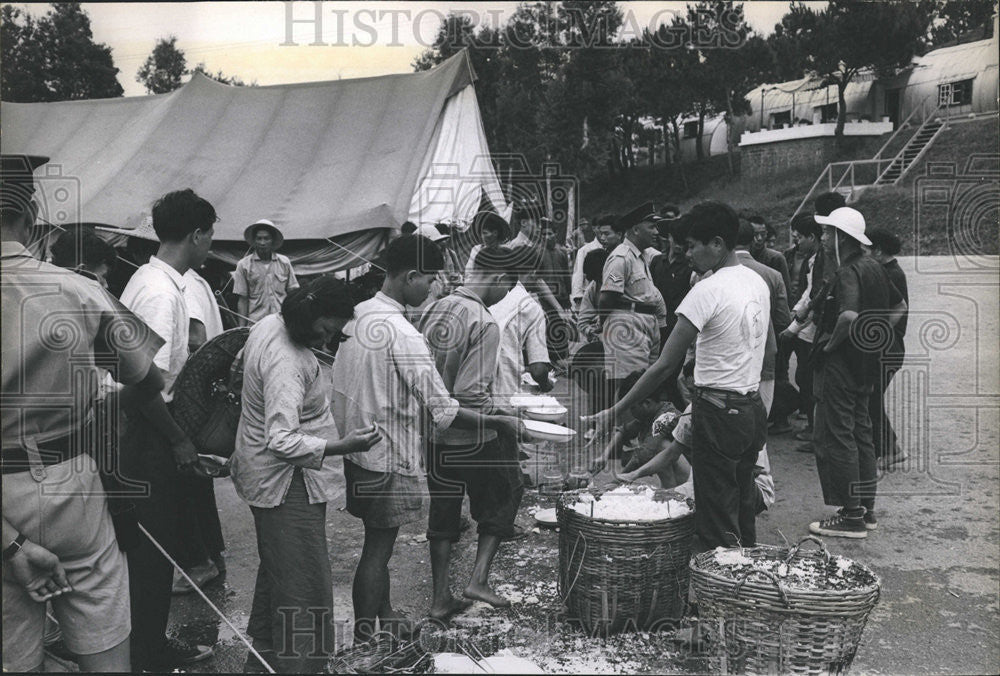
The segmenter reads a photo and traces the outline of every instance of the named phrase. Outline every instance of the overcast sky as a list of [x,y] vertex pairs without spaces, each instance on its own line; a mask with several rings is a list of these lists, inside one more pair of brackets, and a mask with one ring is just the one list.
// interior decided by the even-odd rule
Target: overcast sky
[[[178,46],[185,54],[190,68],[202,60],[211,72],[219,70],[262,85],[374,76],[412,71],[411,62],[433,41],[442,17],[450,11],[471,11],[484,25],[503,25],[516,8],[517,2],[319,2],[323,46],[308,44],[316,41],[315,6],[313,2],[292,2],[293,19],[311,21],[291,25],[292,42],[298,45],[284,45],[287,35],[286,2],[99,3],[82,5],[89,15],[95,40],[110,45],[126,96],[145,94],[144,87],[135,81],[135,74],[159,38],[175,34]],[[684,12],[686,2],[619,2],[629,22],[627,30],[639,31],[670,20],[672,12]],[[768,34],[788,8],[789,2],[749,2],[744,5],[748,23],[757,33]],[[35,15],[46,12],[48,5],[31,5],[25,8]],[[823,6],[825,2],[805,4]]]

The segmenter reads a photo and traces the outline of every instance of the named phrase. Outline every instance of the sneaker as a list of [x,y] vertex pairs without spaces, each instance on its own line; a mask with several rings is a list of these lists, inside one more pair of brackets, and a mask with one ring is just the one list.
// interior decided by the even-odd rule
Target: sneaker
[[[186,571],[185,571],[194,583],[200,588],[204,587],[208,583],[215,579],[220,575],[220,571],[214,562],[209,561],[205,563],[197,565]],[[190,583],[175,569],[172,591],[172,593],[178,595],[192,593],[194,590]]]
[[850,517],[839,514],[829,519],[810,523],[809,528],[810,532],[814,534],[834,537],[863,538],[867,538],[867,530],[863,517]]
[[[876,530],[878,526],[876,517],[874,511],[870,510],[866,510],[863,519],[865,524],[865,528],[870,531],[872,530]],[[843,507],[838,511],[838,515],[843,516]]]
[[200,662],[211,658],[214,654],[214,649],[208,646],[200,645],[192,645],[175,638],[168,638],[163,651],[150,662],[149,670],[171,670],[175,668]]
[[813,453],[814,449],[812,443],[805,443],[799,445],[794,448],[795,451],[803,453]]

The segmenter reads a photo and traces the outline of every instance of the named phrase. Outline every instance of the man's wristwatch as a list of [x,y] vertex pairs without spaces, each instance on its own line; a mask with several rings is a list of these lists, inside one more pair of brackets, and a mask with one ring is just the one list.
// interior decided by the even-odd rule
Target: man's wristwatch
[[14,541],[3,550],[2,554],[2,558],[5,562],[11,560],[17,553],[21,551],[22,546],[27,539],[25,534],[21,533],[16,537]]

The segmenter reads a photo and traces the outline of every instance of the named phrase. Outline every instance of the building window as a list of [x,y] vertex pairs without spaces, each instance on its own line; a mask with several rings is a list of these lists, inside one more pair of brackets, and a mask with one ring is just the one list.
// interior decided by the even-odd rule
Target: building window
[[687,139],[692,138],[696,138],[698,135],[698,121],[692,121],[684,123],[683,130],[683,138]]
[[782,129],[786,124],[791,125],[791,110],[777,113],[772,113],[770,117],[771,119],[771,123],[770,128],[775,129]]
[[831,103],[821,106],[814,107],[819,114],[820,120],[821,123],[836,122],[838,115],[838,103]]
[[940,84],[938,87],[938,104],[944,106],[953,106],[970,105],[972,102],[972,89],[973,79],[950,83]]

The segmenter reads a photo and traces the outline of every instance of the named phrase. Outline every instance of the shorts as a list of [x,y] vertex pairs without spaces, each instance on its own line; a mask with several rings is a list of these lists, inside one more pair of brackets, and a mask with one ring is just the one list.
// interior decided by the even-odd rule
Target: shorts
[[346,484],[346,509],[352,515],[362,520],[366,527],[390,529],[419,520],[421,515],[424,492],[419,477],[404,475],[393,472],[378,472],[366,469],[350,461],[344,459],[344,472]]
[[[46,476],[40,483],[34,480],[30,472],[6,474],[2,477],[4,518],[29,540],[50,550],[59,557],[73,591],[51,599],[53,613],[60,624],[66,647],[78,655],[90,655],[105,651],[127,640],[131,630],[128,573],[125,556],[118,547],[105,495],[94,460],[88,455],[81,455],[65,462],[45,467]],[[43,644],[46,604],[33,601],[21,585],[11,578],[5,565],[2,588],[3,612],[3,670],[8,671],[25,671],[41,666],[44,659]]]
[[430,497],[427,539],[458,541],[460,534],[462,504],[465,494],[469,496],[471,517],[477,522],[479,534],[508,538],[514,534],[514,523],[523,494],[520,465],[515,458],[506,457],[498,439],[494,439],[475,446],[452,446],[427,442],[427,481]]

